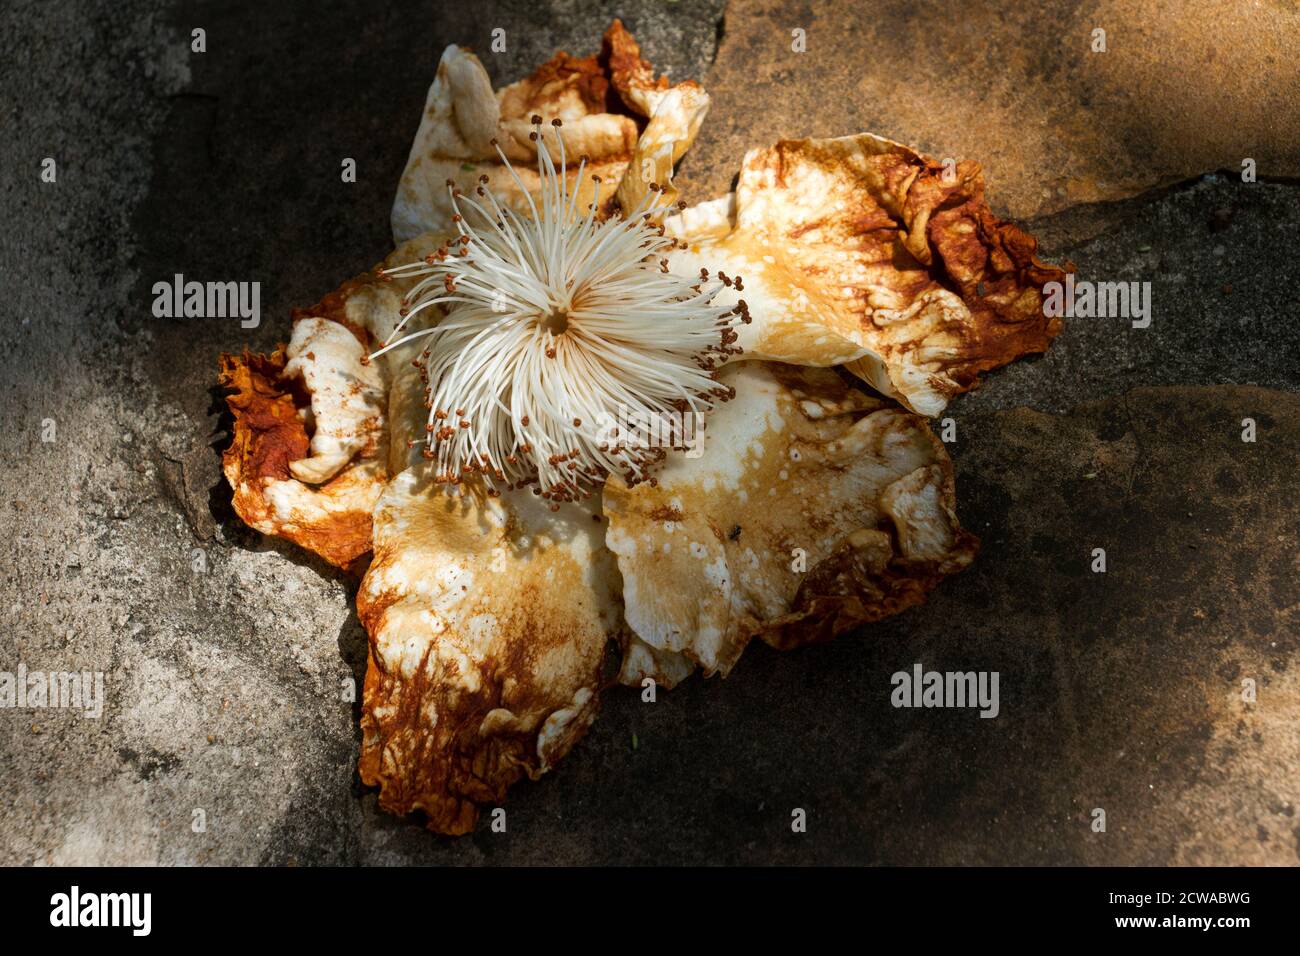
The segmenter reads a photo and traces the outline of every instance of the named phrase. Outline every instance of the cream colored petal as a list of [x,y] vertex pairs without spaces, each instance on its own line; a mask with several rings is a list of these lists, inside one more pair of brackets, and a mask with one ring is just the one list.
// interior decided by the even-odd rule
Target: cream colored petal
[[507,787],[522,776],[538,777],[566,753],[595,716],[606,644],[619,636],[618,575],[612,556],[605,549],[597,502],[564,506],[556,513],[528,492],[510,492],[500,498],[454,497],[430,481],[430,465],[423,462],[396,477],[375,509],[374,556],[358,597],[358,612],[371,637],[363,716],[362,780],[381,788],[380,805],[398,814],[423,809],[433,830],[460,834],[472,828],[480,804],[501,801]]
[[837,634],[919,603],[941,578],[966,566],[974,555],[976,540],[961,529],[955,515],[952,470],[947,454],[922,418],[867,395],[835,371],[746,361],[726,367],[720,376],[738,395],[709,416],[700,457],[672,456],[653,484],[630,487],[612,478],[604,492],[608,547],[619,557],[627,624],[651,651],[636,650],[622,677],[632,684],[646,675],[678,680],[652,652],[683,656],[709,672],[728,672],[753,636],[780,647]]
[[[897,143],[867,134],[836,139],[788,141],[746,155],[731,208],[716,205],[672,219],[667,226],[689,242],[689,249],[670,256],[673,271],[694,275],[702,268],[743,278],[744,291],[728,290],[719,301],[729,303],[744,299],[754,320],[739,336],[745,357],[819,366],[842,364],[883,393],[926,415],[938,414],[952,395],[975,386],[978,374],[1029,352],[1043,351],[1061,322],[1043,317],[1041,287],[1064,273],[1037,260],[1034,238],[993,216],[983,199],[983,180],[977,164],[965,162],[945,167]],[[732,229],[721,235],[720,213],[729,212]]]
[[[401,318],[402,298],[418,280],[412,278],[382,279],[378,273],[379,268],[389,269],[419,261],[450,237],[427,232],[402,244],[377,267],[348,281],[310,308],[299,312],[301,316],[320,316],[355,330],[366,339],[369,351],[374,351],[391,338]],[[423,437],[427,414],[423,406],[423,391],[418,372],[411,364],[420,347],[413,343],[410,347],[392,350],[374,361],[384,383],[389,436],[387,461],[389,473],[395,475],[419,459],[419,452],[408,447],[408,443]],[[402,334],[414,332],[440,319],[442,312],[431,308],[413,316],[404,328]]]
[[663,223],[668,233],[681,239],[699,243],[723,238],[735,228],[736,193],[729,193],[725,196],[687,207],[679,213],[665,218]]
[[677,202],[678,192],[672,184],[674,166],[693,143],[710,105],[709,96],[696,83],[688,82],[663,92],[657,99],[649,122],[638,141],[631,162],[618,187],[617,198],[622,210],[634,210],[640,207],[652,183],[665,188],[656,201],[665,205]]
[[624,634],[623,654],[617,681],[627,686],[642,687],[646,680],[652,680],[657,685],[669,690],[695,672],[696,664],[681,652],[662,650],[644,641],[633,633]]
[[326,319],[308,318],[296,322],[287,351],[288,359],[284,373],[287,378],[299,378],[310,395],[310,419],[314,426],[309,446],[310,457],[289,463],[289,469],[295,478],[313,484],[319,484],[335,476],[355,455],[378,447],[385,424],[383,410],[386,398],[379,370],[363,361],[367,349],[348,328]]
[[[565,147],[572,160],[568,179],[582,206],[594,202],[607,211],[637,142],[637,125],[630,116],[604,112],[608,80],[596,57],[577,59],[561,52],[527,78],[493,93],[485,68],[473,54],[453,45],[442,55],[391,211],[393,234],[397,244],[425,232],[442,232],[449,228],[454,212],[446,183],[450,178],[465,194],[471,194],[483,175],[498,200],[523,213],[528,208],[527,196],[536,192],[541,184],[535,168],[538,144],[530,139],[532,114],[562,121]],[[515,168],[518,179],[502,164],[491,141],[494,137]],[[581,181],[577,180],[577,158],[585,154],[589,161]],[[560,153],[553,143],[548,148],[558,163]],[[599,186],[590,178],[593,174],[602,178]]]

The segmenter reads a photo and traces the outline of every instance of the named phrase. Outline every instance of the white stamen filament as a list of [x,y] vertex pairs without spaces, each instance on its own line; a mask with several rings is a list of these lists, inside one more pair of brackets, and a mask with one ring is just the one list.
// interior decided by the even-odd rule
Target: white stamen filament
[[[597,220],[595,201],[579,215],[577,187],[570,192],[560,120],[551,120],[560,159],[557,169],[541,133],[541,117],[533,116],[541,186],[534,201],[495,141],[497,152],[526,199],[530,215],[520,215],[497,200],[481,175],[476,199],[465,196],[448,180],[458,237],[421,261],[380,272],[384,278],[420,278],[403,300],[402,319],[376,356],[416,340],[425,339],[416,367],[420,367],[429,414],[423,455],[437,461],[436,480],[450,484],[480,474],[491,492],[530,485],[553,505],[588,495],[612,473],[633,484],[647,478],[666,450],[620,443],[619,421],[646,422],[702,414],[733,394],[715,380],[719,360],[738,353],[734,324],[750,321],[744,300],[730,308],[712,304],[721,288],[744,285],[728,277],[689,279],[669,273],[664,255],[679,244],[666,236],[657,218],[673,207],[658,205],[662,189],[653,182],[641,207],[620,217]],[[412,316],[435,305],[447,314],[430,327],[402,335]],[[580,185],[587,161],[583,156],[575,180]]]

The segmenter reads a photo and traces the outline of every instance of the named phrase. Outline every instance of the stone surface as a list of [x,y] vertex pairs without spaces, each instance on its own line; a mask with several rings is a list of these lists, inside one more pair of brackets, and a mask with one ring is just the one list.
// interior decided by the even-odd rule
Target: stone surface
[[[655,62],[679,77],[707,76],[715,38],[743,36],[734,10],[722,28],[718,3],[500,4],[455,7],[287,4],[236,14],[219,5],[127,2],[83,13],[45,4],[9,4],[0,15],[0,209],[0,320],[8,333],[0,373],[7,428],[0,435],[0,669],[104,670],[108,700],[102,720],[56,711],[0,710],[0,861],[5,863],[1262,862],[1295,864],[1299,850],[1295,514],[1300,191],[1293,186],[1206,179],[1032,222],[1050,257],[1075,259],[1083,277],[1153,281],[1154,323],[1140,331],[1119,320],[1073,320],[1045,358],[1005,369],[953,405],[960,514],[985,541],[981,558],[922,607],[856,638],[783,656],[756,647],[727,681],[694,679],[650,705],[614,689],[594,730],[552,776],[511,791],[508,833],[444,840],[381,813],[356,777],[357,712],[340,691],[364,667],[364,635],[352,611],[355,582],[292,548],[254,535],[234,519],[217,465],[226,427],[214,383],[217,353],[283,341],[291,306],[307,304],[388,251],[388,206],[438,53],[448,41],[488,49],[492,27],[507,29],[508,54],[484,57],[496,80],[514,79],[559,46],[586,53],[617,9]],[[892,709],[889,676],[919,661],[928,668],[999,670],[1002,716]],[[263,322],[155,320],[150,286],[178,271],[197,279],[261,281]],[[744,147],[800,130],[763,128],[779,100],[727,104],[725,82],[704,133],[735,144],[686,169],[693,200],[731,177]],[[993,196],[1021,173],[991,131],[977,130]],[[823,96],[827,134],[879,127],[864,112],[850,128]],[[918,38],[954,30],[920,7],[910,28]],[[1134,92],[1133,103],[1158,105],[1182,88],[1171,78],[1167,90]],[[208,30],[208,53],[188,52],[192,27]],[[1107,548],[1107,574],[1087,570],[1092,547]],[[791,808],[808,810],[809,833],[790,833]],[[58,159],[58,183],[39,182],[44,156]],[[342,158],[358,159],[358,183],[340,182]],[[755,78],[784,68],[752,51]],[[1240,442],[1243,417],[1257,419],[1258,442]],[[1094,807],[1107,810],[1107,833],[1089,830]],[[1258,702],[1240,701],[1245,677],[1257,680]],[[195,809],[205,810],[206,832],[192,832]]]
[[[1241,171],[1243,158],[1254,158],[1260,175],[1296,177],[1300,170],[1300,72],[1291,65],[1300,33],[1300,7],[1284,1],[1225,4],[1211,0],[1158,4],[1129,0],[1047,0],[1018,4],[954,4],[945,0],[883,0],[865,6],[856,0],[733,0],[708,84],[718,114],[683,165],[683,172],[711,193],[725,192],[746,148],[785,137],[835,136],[864,129],[906,143],[938,158],[975,159],[985,166],[994,210],[1017,218],[1048,214],[1077,203],[1114,200],[1216,169]],[[1093,52],[1093,32],[1104,29],[1106,52]]]

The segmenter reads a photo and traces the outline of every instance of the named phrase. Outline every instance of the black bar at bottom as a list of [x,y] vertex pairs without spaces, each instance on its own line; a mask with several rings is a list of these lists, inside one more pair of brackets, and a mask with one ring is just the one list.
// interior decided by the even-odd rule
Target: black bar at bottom
[[0,870],[0,907],[8,941],[48,935],[172,941],[239,942],[291,933],[294,943],[368,943],[444,929],[453,936],[482,933],[480,943],[502,942],[521,933],[593,942],[641,937],[666,943],[687,932],[721,933],[732,944],[749,937],[762,943],[801,926],[820,935],[837,924],[869,941],[877,930],[914,933],[926,942],[1055,939],[1189,940],[1196,937],[1220,943],[1295,936],[1297,873],[1282,869],[418,869],[68,869]]

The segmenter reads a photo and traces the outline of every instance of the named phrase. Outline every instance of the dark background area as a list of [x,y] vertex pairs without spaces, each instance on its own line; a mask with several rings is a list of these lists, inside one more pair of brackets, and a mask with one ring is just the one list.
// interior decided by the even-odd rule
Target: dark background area
[[[287,338],[289,309],[308,304],[389,252],[388,210],[441,48],[452,41],[476,47],[496,83],[519,79],[558,48],[590,53],[613,15],[622,16],[657,69],[722,91],[680,178],[693,202],[726,188],[745,151],[782,134],[874,132],[904,138],[915,115],[919,147],[947,156],[972,122],[953,120],[951,143],[932,111],[957,108],[940,62],[954,53],[924,40],[947,4],[881,4],[860,22],[801,4],[782,14],[714,0],[536,4],[128,3],[7,4],[0,16],[0,301],[5,428],[0,435],[0,669],[105,670],[109,701],[101,721],[61,712],[0,711],[0,861],[8,863],[1296,863],[1300,856],[1300,678],[1297,674],[1297,361],[1300,352],[1300,198],[1294,154],[1261,165],[1262,182],[1245,185],[1229,165],[1125,135],[1161,174],[1115,179],[1097,202],[1072,185],[1026,222],[1050,260],[1073,259],[1082,278],[1152,281],[1155,320],[1145,331],[1117,319],[1072,321],[1047,355],[1003,370],[953,404],[960,518],[985,544],[976,565],[941,586],[927,604],[847,640],[782,656],[755,645],[727,680],[694,678],[649,706],[634,691],[611,690],[595,728],[552,775],[511,789],[508,832],[447,840],[382,814],[356,777],[357,715],[338,690],[364,668],[365,636],[351,609],[356,583],[288,545],[261,538],[234,519],[218,459],[225,440],[215,373],[220,351],[268,350]],[[919,662],[929,669],[999,671],[1002,714],[992,721],[963,710],[893,710],[889,675]],[[151,285],[178,272],[198,280],[260,281],[263,324],[153,318]],[[919,44],[948,94],[856,101],[837,81],[841,67],[905,55]],[[1085,35],[1099,4],[1054,4],[1038,29],[1057,50],[1074,25]],[[1021,212],[1022,179],[999,201],[998,180],[1035,150],[982,155],[995,210]],[[971,42],[1018,49],[1037,36],[1018,19]],[[1031,58],[1026,71],[1062,89],[1075,82],[1069,63]],[[790,59],[788,22],[827,40],[826,53]],[[1267,138],[1259,129],[1240,128],[1245,156]],[[490,30],[507,30],[508,53],[489,55]],[[45,156],[58,160],[58,183],[39,181]],[[808,811],[808,833],[790,832],[793,808]],[[207,53],[190,53],[192,28],[206,29]],[[1089,571],[1094,547],[1107,549],[1107,573]],[[342,158],[357,160],[357,183],[340,181]],[[1214,69],[1233,72],[1231,36]],[[1258,701],[1241,701],[1242,679],[1257,681]],[[1243,418],[1257,421],[1257,442],[1241,441]],[[1106,809],[1107,832],[1091,831],[1093,809]]]

